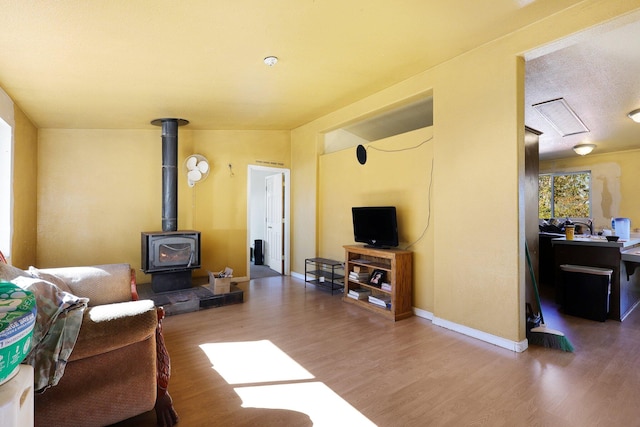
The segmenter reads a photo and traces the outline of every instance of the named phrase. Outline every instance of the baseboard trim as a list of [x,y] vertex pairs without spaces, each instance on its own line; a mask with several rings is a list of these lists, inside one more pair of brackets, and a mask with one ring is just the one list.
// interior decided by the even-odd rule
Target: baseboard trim
[[413,309],[415,316],[431,320],[434,325],[448,329],[480,340],[518,353],[525,351],[528,347],[528,342],[526,339],[520,342],[516,342],[475,329],[462,325],[434,316],[431,312],[413,307]]
[[[475,329],[462,325],[434,316],[434,314],[428,311],[413,307],[414,315],[431,321],[435,325],[466,335],[511,351],[520,353],[528,349],[528,340],[525,340],[518,342],[513,341],[497,336]],[[302,274],[291,271],[291,276],[304,281],[306,277]]]
[[528,347],[528,342],[526,339],[522,341],[518,342],[513,341],[462,325],[434,316],[432,322],[433,324],[486,342],[518,353],[525,351]]
[[416,316],[419,317],[424,318],[429,320],[433,320],[433,313],[432,313],[428,311],[413,307],[413,311]]

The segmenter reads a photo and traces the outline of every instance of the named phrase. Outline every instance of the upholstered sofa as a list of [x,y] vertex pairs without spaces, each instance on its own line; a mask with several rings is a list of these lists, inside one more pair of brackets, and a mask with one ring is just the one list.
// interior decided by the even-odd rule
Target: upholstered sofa
[[[53,292],[54,296],[43,302],[42,314],[51,308],[51,300],[57,299],[63,307],[46,319],[41,319],[40,306],[34,334],[34,346],[41,345],[32,350],[25,362],[33,365],[36,372],[35,426],[104,426],[127,419],[155,408],[159,425],[170,426],[177,422],[177,417],[166,389],[169,378],[169,361],[161,331],[162,311],[157,309],[151,300],[138,300],[134,275],[128,264],[115,264],[81,267],[20,270],[0,261],[0,280],[12,282],[28,290],[39,292],[46,286],[44,293]],[[38,322],[45,323],[51,332],[38,331]],[[62,329],[64,338],[52,336]],[[53,352],[46,348],[45,344],[54,348]],[[53,358],[52,368],[42,367],[50,364]]]

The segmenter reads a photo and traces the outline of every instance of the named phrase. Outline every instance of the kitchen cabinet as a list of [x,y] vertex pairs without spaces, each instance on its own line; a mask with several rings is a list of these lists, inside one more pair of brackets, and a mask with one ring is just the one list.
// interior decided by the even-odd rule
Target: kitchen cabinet
[[[524,191],[524,230],[526,243],[530,254],[531,267],[536,277],[539,277],[539,261],[540,255],[538,235],[539,230],[538,221],[539,187],[539,142],[540,132],[529,127],[525,127],[524,146],[524,155],[525,155],[523,187]],[[533,283],[530,274],[525,274],[525,301],[531,303],[535,302],[535,295],[533,291]]]

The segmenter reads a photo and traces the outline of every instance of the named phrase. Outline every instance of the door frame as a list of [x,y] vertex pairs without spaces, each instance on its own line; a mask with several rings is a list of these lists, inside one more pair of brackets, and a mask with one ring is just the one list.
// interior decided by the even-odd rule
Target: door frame
[[[248,165],[247,182],[247,248],[251,247],[251,198],[252,190],[251,186],[252,178],[252,174],[259,171],[264,172],[283,173],[284,191],[283,214],[283,229],[284,237],[283,241],[284,249],[284,264],[283,275],[290,275],[290,226],[291,222],[290,215],[290,198],[291,190],[290,169],[286,168],[280,168],[257,165]],[[247,253],[246,261],[247,271],[247,275],[250,279],[250,270],[251,264],[249,251]]]

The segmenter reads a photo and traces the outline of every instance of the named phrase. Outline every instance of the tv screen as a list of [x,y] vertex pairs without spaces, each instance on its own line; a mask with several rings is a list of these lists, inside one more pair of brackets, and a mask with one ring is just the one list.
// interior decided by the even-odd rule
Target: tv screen
[[356,242],[365,243],[366,246],[379,248],[398,247],[398,230],[397,223],[396,208],[392,206],[384,206],[382,207],[352,207],[352,213],[354,233],[354,238]]

